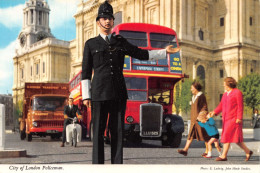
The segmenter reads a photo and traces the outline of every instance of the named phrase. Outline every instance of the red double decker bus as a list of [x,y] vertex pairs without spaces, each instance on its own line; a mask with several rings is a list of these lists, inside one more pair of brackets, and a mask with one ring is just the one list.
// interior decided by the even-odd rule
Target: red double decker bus
[[[161,140],[163,145],[174,147],[178,147],[181,142],[182,134],[184,131],[184,125],[183,120],[180,116],[172,114],[174,85],[180,80],[184,78],[184,74],[182,72],[181,60],[179,52],[167,55],[167,59],[163,59],[155,61],[143,61],[135,59],[129,56],[125,56],[124,75],[128,93],[127,107],[125,117],[125,130],[124,128],[125,139],[133,142],[140,143],[144,139],[154,139]],[[113,33],[121,35],[131,43],[143,49],[152,50],[165,48],[166,46],[171,45],[178,47],[177,35],[175,31],[169,28],[162,26],[150,24],[136,23],[126,23],[115,26]],[[75,103],[79,105],[82,109],[84,118],[84,123],[87,129],[87,136],[91,138],[91,111],[82,106],[81,95],[81,88],[80,81],[81,71],[70,81],[70,91],[74,97]],[[104,135],[108,137],[110,135]]]

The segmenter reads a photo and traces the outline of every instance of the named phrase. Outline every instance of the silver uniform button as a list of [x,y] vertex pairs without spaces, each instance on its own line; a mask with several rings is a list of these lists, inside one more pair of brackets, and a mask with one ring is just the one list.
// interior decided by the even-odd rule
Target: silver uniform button
[[109,53],[112,54],[112,52]]
[[110,73],[113,75],[113,72]]

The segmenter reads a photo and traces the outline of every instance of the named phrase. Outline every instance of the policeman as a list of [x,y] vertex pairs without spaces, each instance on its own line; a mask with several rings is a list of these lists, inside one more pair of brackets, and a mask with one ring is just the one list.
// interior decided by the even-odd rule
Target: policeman
[[[97,24],[100,30],[100,34],[96,37],[86,41],[84,49],[82,67],[82,91],[83,103],[88,107],[92,106],[93,138],[92,164],[104,164],[104,131],[106,127],[108,114],[109,112],[109,129],[111,137],[111,164],[123,164],[123,138],[124,120],[126,107],[127,93],[123,72],[124,59],[125,55],[129,55],[140,60],[153,60],[166,58],[166,53],[174,53],[180,50],[177,48],[173,48],[169,46],[162,50],[149,51],[140,49],[130,43],[120,35],[115,35],[111,33],[114,24],[113,7],[106,1],[98,8],[98,15],[96,19]],[[94,70],[94,76],[91,82],[92,70]]]
[[72,118],[77,117],[77,113],[79,115],[78,119],[82,119],[81,114],[81,113],[76,105],[73,104],[73,97],[70,96],[68,102],[68,106],[67,104],[64,108],[64,126],[62,134],[62,145],[61,143],[60,147],[64,147],[64,144],[66,140],[66,126],[71,123],[71,120],[67,118],[69,117]]

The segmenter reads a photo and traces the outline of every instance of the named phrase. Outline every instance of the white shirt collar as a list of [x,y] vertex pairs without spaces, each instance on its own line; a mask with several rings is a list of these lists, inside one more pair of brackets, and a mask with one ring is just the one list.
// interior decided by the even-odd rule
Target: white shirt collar
[[112,34],[107,35],[100,33],[100,35],[105,41],[106,36],[108,36],[109,41],[110,39]]
[[201,91],[199,92],[195,95],[193,95],[192,99],[192,103],[194,103],[199,96],[203,94]]
[[226,91],[228,96],[232,90],[228,91]]

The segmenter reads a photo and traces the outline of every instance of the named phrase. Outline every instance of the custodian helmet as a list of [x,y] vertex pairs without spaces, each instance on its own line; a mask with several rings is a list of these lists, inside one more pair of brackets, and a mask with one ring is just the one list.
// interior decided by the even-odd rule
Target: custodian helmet
[[115,19],[113,15],[113,7],[109,4],[107,0],[105,2],[101,4],[98,10],[98,15],[96,19],[97,22],[99,19],[99,18],[112,17],[114,19]]

